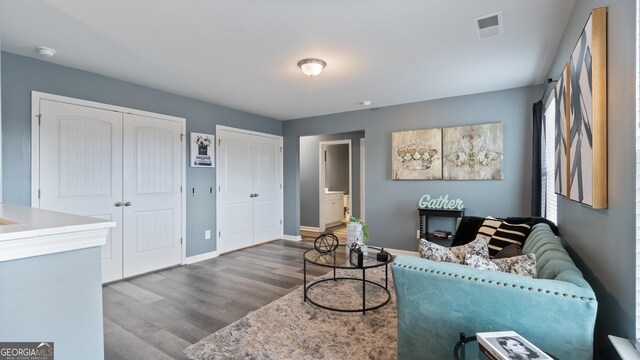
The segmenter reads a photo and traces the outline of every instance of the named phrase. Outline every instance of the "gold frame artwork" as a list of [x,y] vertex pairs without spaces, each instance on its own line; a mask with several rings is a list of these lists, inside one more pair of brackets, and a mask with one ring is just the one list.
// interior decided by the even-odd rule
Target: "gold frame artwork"
[[604,7],[592,10],[593,32],[592,44],[593,48],[593,126],[593,203],[592,207],[597,209],[602,208],[607,208],[607,191],[608,187],[607,174],[607,67],[607,8]]
[[567,180],[568,198],[596,209],[607,209],[607,40],[607,7],[593,9],[573,50],[565,72],[568,77],[567,95],[569,100],[567,104],[567,119],[566,137],[568,142],[567,151]]

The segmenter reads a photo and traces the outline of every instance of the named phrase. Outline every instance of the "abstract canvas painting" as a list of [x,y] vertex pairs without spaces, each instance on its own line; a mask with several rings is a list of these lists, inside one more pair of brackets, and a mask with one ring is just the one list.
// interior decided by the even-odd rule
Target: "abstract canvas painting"
[[569,146],[569,199],[598,208],[606,208],[606,100],[606,7],[593,10],[571,55],[569,92],[570,97]]
[[488,124],[443,128],[443,178],[453,180],[503,179],[503,127],[501,122]]
[[567,115],[569,110],[569,105],[570,99],[568,89],[569,75],[570,71],[569,64],[566,64],[564,70],[559,78],[554,91],[555,101],[555,168],[554,174],[555,182],[555,193],[563,196],[568,197],[569,193],[568,188],[568,155],[569,145],[567,141],[567,131],[569,124]]
[[442,179],[442,131],[439,127],[435,129],[415,130],[392,133],[392,179],[397,180],[438,179]]

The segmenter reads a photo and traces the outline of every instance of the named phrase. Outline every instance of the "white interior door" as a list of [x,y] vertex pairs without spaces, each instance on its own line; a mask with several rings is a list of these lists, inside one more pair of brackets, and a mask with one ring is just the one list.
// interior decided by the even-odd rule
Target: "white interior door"
[[282,238],[282,199],[282,139],[237,131],[218,129],[216,134],[218,139],[217,164],[217,178],[219,190],[217,213],[217,228],[218,232],[217,251],[222,253],[264,242]]
[[124,114],[123,164],[124,184],[123,200],[124,204],[124,276],[128,277],[165,267],[179,264],[181,260],[181,175],[182,161],[181,124],[177,122],[129,114]]
[[219,194],[217,214],[218,214],[217,224],[218,232],[217,251],[221,253],[253,245],[253,170],[254,154],[252,141],[254,137],[246,134],[231,131],[219,130],[216,135],[218,140],[217,163]]
[[40,180],[40,208],[87,216],[92,216],[116,222],[116,227],[109,229],[106,244],[102,246],[102,271],[103,283],[122,278],[122,224],[122,209],[116,205],[122,198],[122,113],[46,100],[40,100],[40,142],[39,146]]
[[281,140],[267,137],[253,136],[254,159],[253,200],[254,212],[253,216],[254,222],[254,243],[260,243],[277,239],[282,238],[282,191],[281,187],[282,181],[281,176],[282,172],[281,155]]

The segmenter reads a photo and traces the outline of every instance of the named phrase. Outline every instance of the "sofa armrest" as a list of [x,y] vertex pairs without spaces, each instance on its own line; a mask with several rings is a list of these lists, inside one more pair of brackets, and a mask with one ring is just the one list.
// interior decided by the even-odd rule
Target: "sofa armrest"
[[460,331],[470,337],[477,332],[514,330],[541,348],[561,359],[592,359],[593,335],[597,305],[592,289],[580,287],[564,281],[537,279],[494,271],[476,269],[469,266],[431,261],[423,259],[398,256],[391,267],[396,290],[398,313],[398,359],[444,359],[451,358],[454,345],[458,341]]

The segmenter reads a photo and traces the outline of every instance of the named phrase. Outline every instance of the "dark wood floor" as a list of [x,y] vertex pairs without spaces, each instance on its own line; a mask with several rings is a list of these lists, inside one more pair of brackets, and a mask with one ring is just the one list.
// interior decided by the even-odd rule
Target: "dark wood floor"
[[[111,360],[158,359],[184,359],[183,349],[253,311],[290,292],[303,283],[302,253],[313,246],[312,241],[318,234],[304,232],[302,236],[304,241],[298,242],[280,240],[222,255],[216,258],[189,265],[168,269],[107,285],[103,289],[104,315],[105,359]],[[308,266],[307,274],[313,277],[326,273],[328,269]],[[344,230],[342,226],[334,229],[340,238]]]

